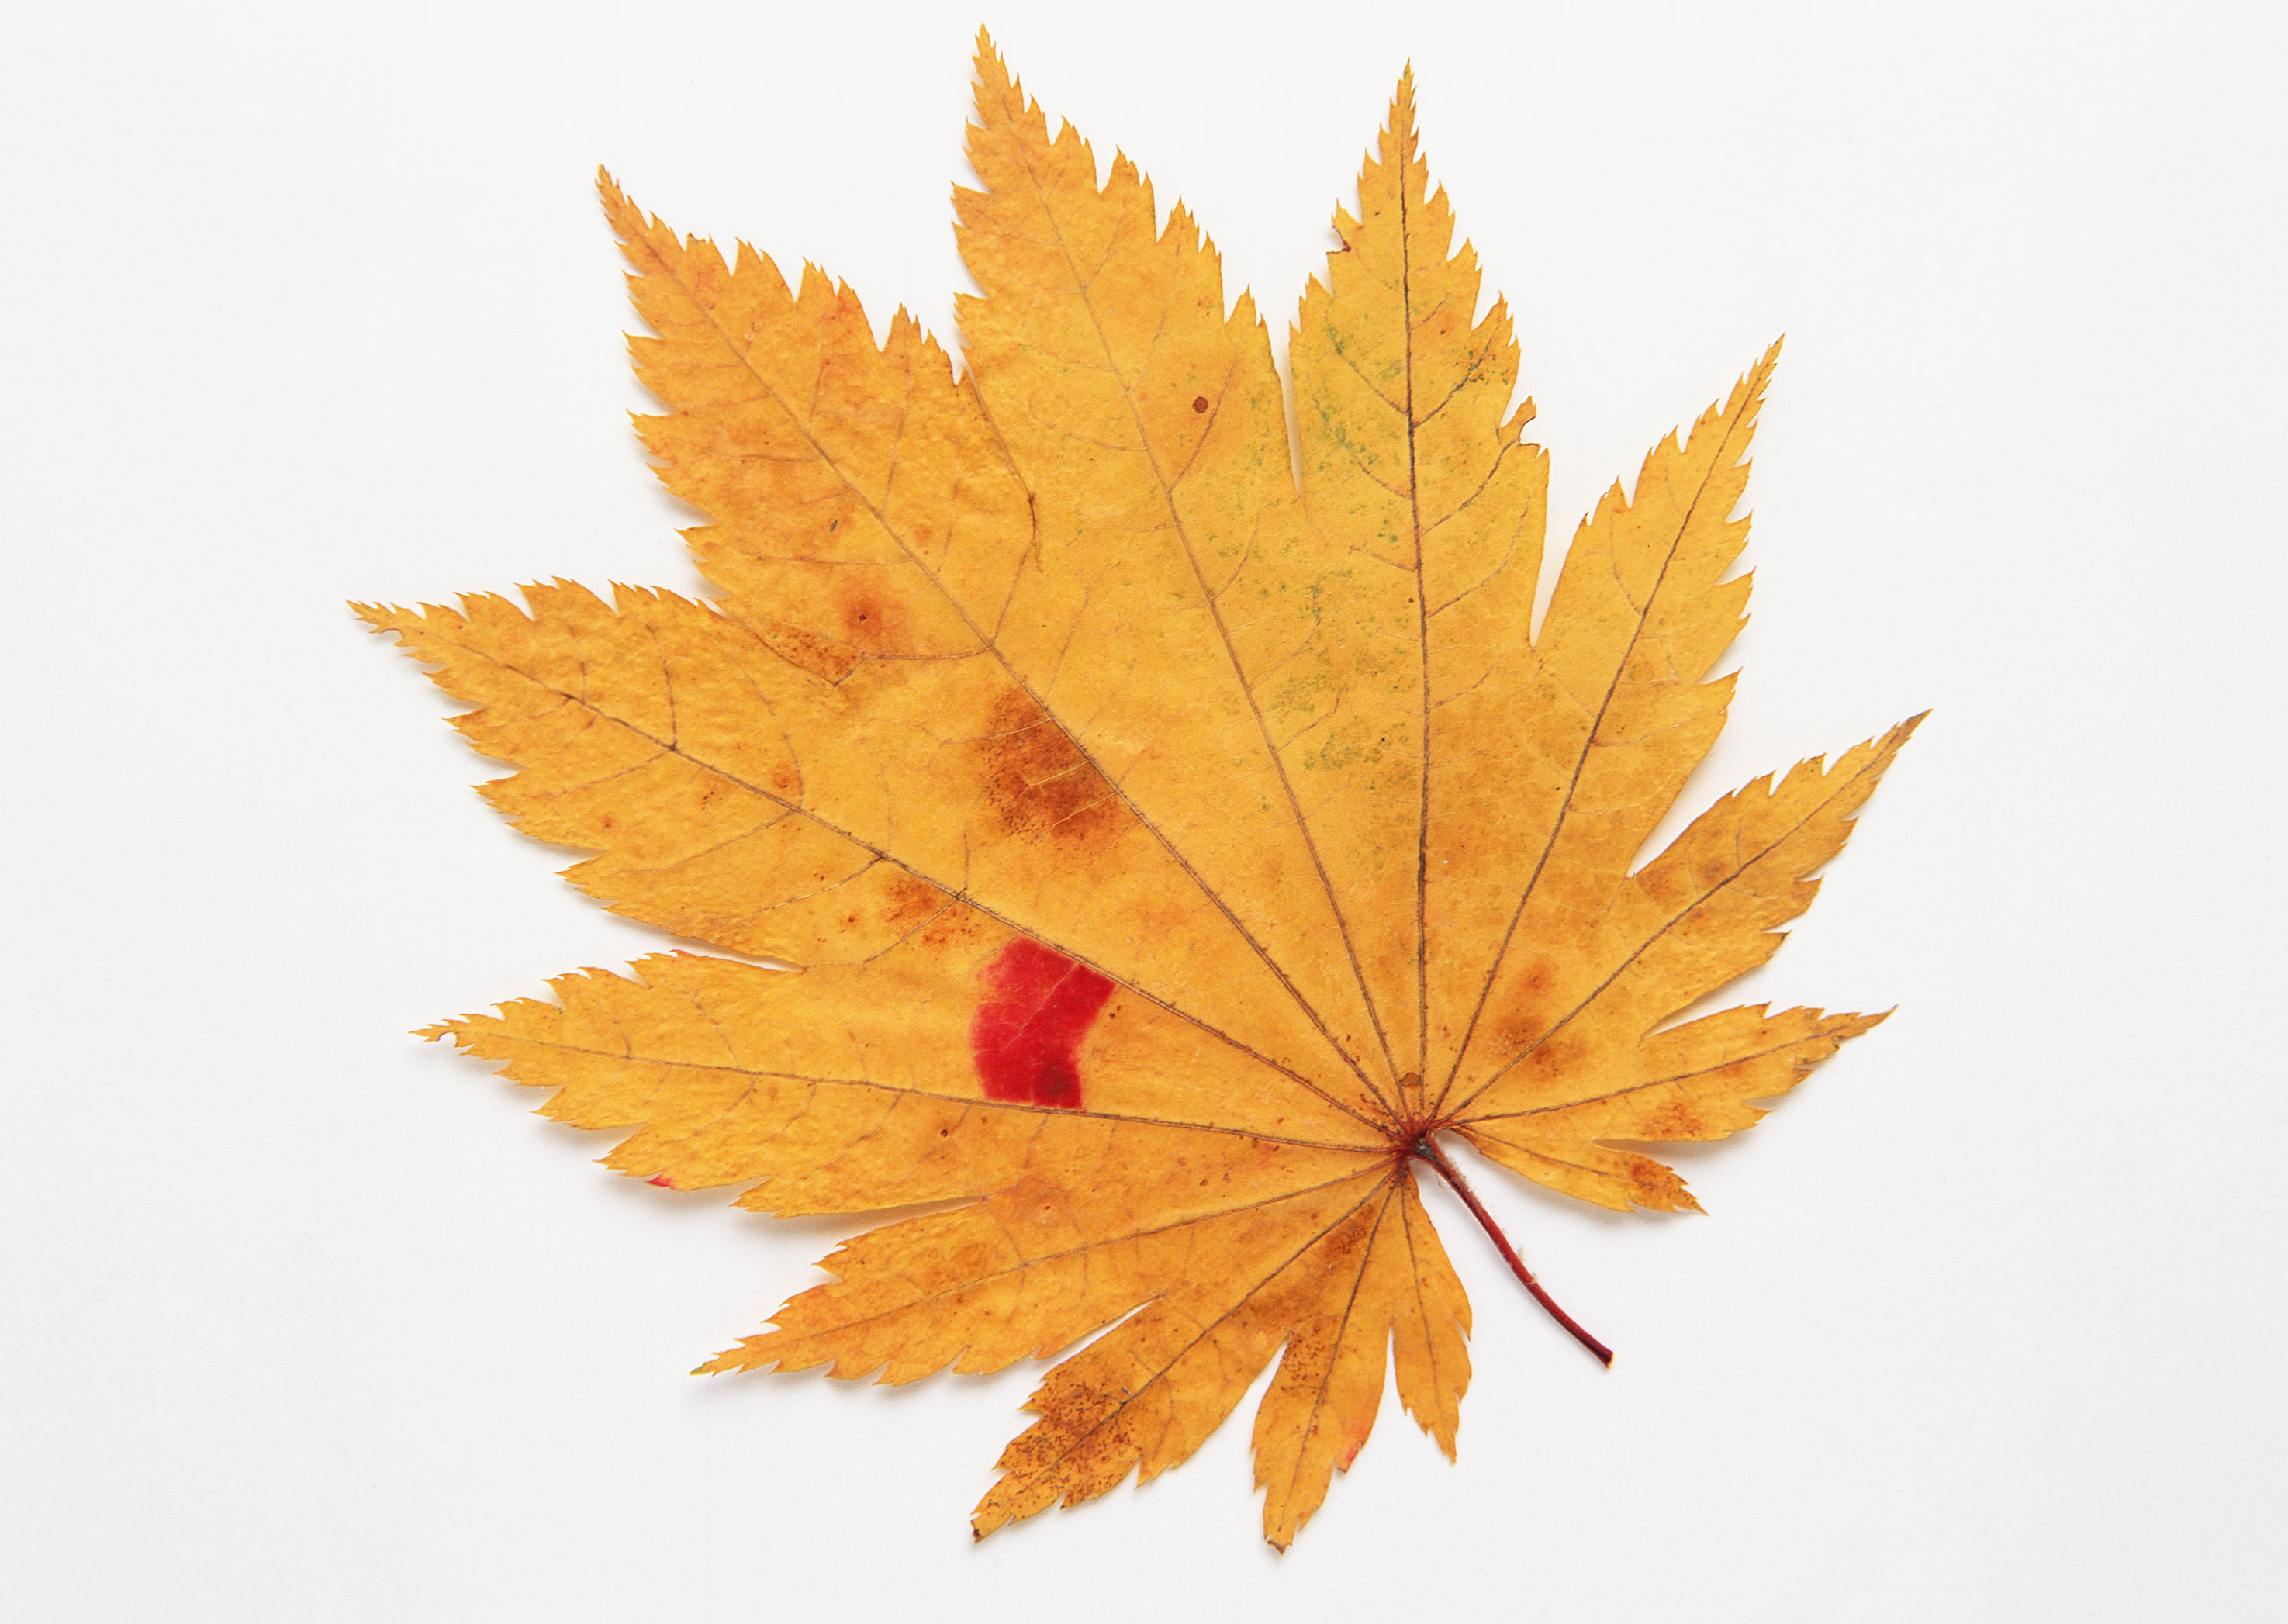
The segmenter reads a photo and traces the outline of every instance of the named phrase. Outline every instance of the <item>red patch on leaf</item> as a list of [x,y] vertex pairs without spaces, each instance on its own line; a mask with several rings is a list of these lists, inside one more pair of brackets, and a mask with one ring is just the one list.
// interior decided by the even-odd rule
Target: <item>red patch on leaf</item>
[[653,1177],[647,1181],[650,1184],[672,1190],[676,1187],[669,1177],[663,1174]]
[[1115,987],[1108,978],[1031,940],[1016,939],[978,972],[989,992],[972,1023],[970,1039],[976,1067],[989,1099],[1076,1109],[1083,1103],[1076,1051]]

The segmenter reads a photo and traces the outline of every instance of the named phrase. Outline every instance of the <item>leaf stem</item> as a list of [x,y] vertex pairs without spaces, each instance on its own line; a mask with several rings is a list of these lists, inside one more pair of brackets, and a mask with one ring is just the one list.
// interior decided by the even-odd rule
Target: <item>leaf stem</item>
[[1609,1368],[1614,1353],[1568,1314],[1536,1279],[1475,1194],[1459,1169],[1426,1133],[1410,1147],[1411,1153],[1432,1167],[1454,1191],[1492,1240],[1503,1259],[1535,1299],[1569,1335]]

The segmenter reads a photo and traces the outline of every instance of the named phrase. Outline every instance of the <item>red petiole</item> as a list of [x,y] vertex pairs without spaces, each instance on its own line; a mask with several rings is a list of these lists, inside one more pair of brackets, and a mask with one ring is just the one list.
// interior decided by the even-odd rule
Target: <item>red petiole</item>
[[1528,1291],[1559,1324],[1604,1365],[1609,1367],[1614,1353],[1567,1313],[1533,1276],[1472,1189],[1461,1171],[1426,1132],[1407,1147],[1410,1153],[1430,1165],[1453,1190],[1492,1240],[1499,1254]]

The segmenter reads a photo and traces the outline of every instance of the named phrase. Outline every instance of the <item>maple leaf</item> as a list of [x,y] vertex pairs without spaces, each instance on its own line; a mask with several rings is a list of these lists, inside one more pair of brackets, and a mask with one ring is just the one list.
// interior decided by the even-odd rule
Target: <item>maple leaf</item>
[[1218,258],[1180,205],[1159,229],[1148,182],[1045,121],[981,36],[959,241],[983,295],[959,302],[965,373],[901,310],[878,345],[855,294],[807,265],[793,290],[756,250],[684,240],[600,180],[649,336],[631,340],[639,375],[670,410],[638,423],[666,486],[711,518],[688,535],[717,598],[558,583],[418,611],[360,606],[472,709],[455,723],[479,749],[519,769],[482,793],[527,834],[592,852],[566,876],[620,914],[800,973],[679,951],[430,1029],[552,1094],[545,1113],[584,1128],[632,1128],[607,1165],[677,1190],[749,1184],[740,1206],[786,1215],[959,1202],[862,1234],[824,1260],[831,1277],[703,1370],[819,1367],[901,1383],[945,1368],[988,1373],[1096,1337],[1048,1374],[973,1520],[976,1533],[1180,1462],[1278,1357],[1253,1432],[1267,1537],[1283,1549],[1368,1437],[1393,1361],[1400,1401],[1450,1456],[1468,1369],[1469,1304],[1417,1192],[1418,1162],[1450,1182],[1520,1278],[1586,1347],[1610,1358],[1535,1281],[1450,1159],[1445,1135],[1549,1188],[1616,1209],[1695,1208],[1678,1176],[1628,1144],[1724,1137],[1879,1017],[1752,1007],[1663,1025],[1770,955],[1912,725],[1725,796],[1640,871],[1630,865],[1717,735],[1733,685],[1704,677],[1742,624],[1744,456],[1777,349],[1598,506],[1569,550],[1540,634],[1532,635],[1548,466],[1513,400],[1519,355],[1501,303],[1475,322],[1479,273],[1415,147],[1410,80],[1402,80],[1323,281],[1309,286],[1291,344],[1300,469],[1267,332],[1247,294],[1227,312]]

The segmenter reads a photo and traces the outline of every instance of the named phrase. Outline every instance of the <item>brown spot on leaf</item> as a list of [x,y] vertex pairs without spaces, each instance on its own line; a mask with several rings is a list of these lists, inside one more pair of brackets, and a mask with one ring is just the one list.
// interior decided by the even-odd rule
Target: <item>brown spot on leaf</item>
[[784,622],[772,622],[762,627],[761,637],[773,650],[794,665],[831,683],[840,683],[859,664],[864,654],[848,644],[826,638]]
[[834,629],[850,647],[865,654],[884,654],[902,652],[908,641],[902,604],[894,597],[878,590],[878,583],[847,579],[838,580],[833,596]]
[[1491,1025],[1486,1052],[1498,1063],[1526,1050],[1544,1030],[1545,1024],[1541,1018],[1530,1011],[1506,1013],[1496,1018]]
[[[1562,1031],[1537,1040],[1537,1045],[1526,1049],[1513,1074],[1520,1082],[1533,1086],[1564,1081],[1593,1058],[1593,1047],[1586,1039],[1569,1031]],[[1506,1061],[1513,1051],[1500,1055]]]
[[947,893],[918,876],[901,872],[891,882],[881,907],[885,923],[895,930],[909,930],[945,907],[949,900]]
[[1192,409],[1198,414],[1204,414],[1209,409],[1210,402],[1204,394],[1195,398],[1192,403]]
[[947,909],[925,928],[917,939],[923,947],[933,949],[953,949],[985,940],[989,932],[983,916],[966,906]]
[[1054,720],[1022,693],[1012,690],[994,705],[986,735],[978,742],[984,755],[985,797],[997,823],[1007,833],[1069,844],[1100,845],[1111,840],[1126,824],[1129,815],[1108,784]]
[[1528,1048],[1545,1033],[1557,1012],[1552,1008],[1561,970],[1553,959],[1539,955],[1525,963],[1519,977],[1503,990],[1506,1006],[1492,1012],[1492,1025],[1489,1035],[1490,1053],[1503,1060]]
[[1698,1114],[1672,1103],[1648,1114],[1632,1128],[1632,1131],[1648,1140],[1659,1141],[1697,1138]]

